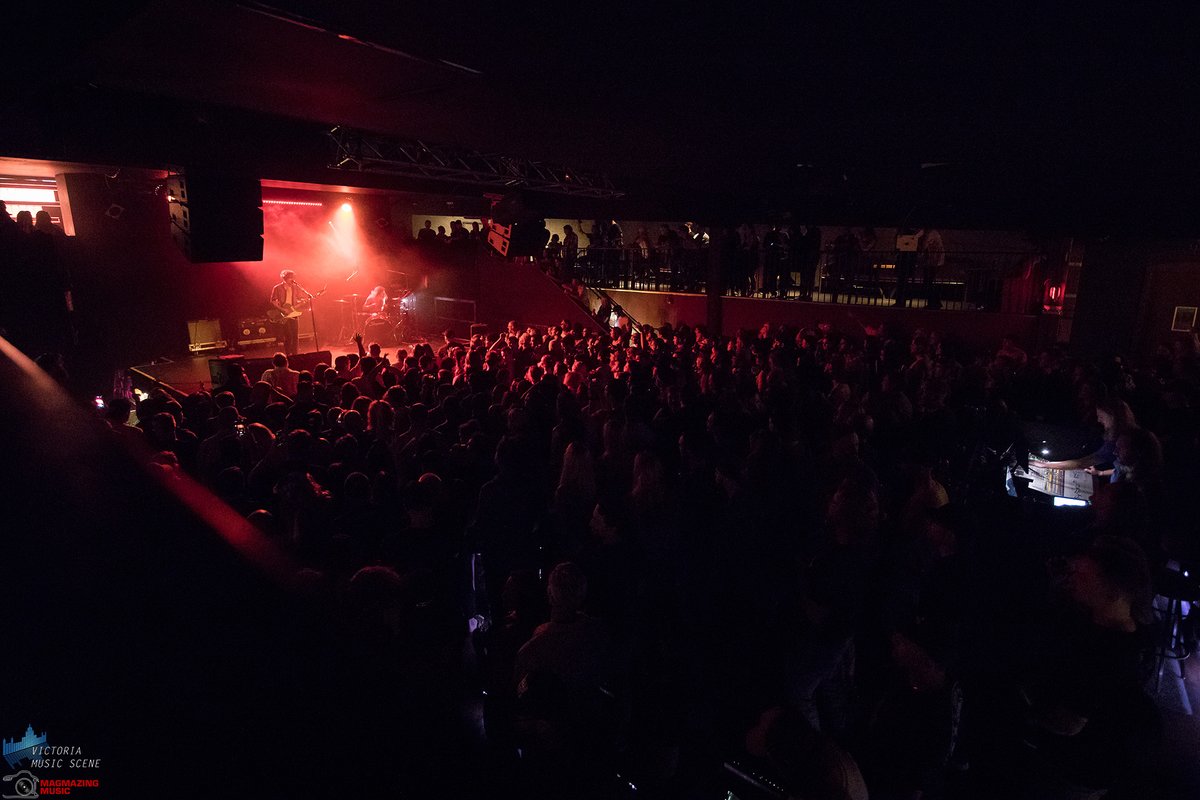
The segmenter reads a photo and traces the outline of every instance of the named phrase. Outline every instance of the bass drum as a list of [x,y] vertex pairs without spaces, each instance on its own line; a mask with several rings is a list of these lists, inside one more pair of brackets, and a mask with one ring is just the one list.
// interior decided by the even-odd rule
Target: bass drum
[[376,314],[369,318],[364,326],[363,335],[364,344],[377,343],[384,346],[393,346],[397,343],[395,335],[395,323],[382,314]]
[[394,324],[401,321],[402,316],[406,315],[407,312],[403,305],[403,298],[397,297],[388,298],[388,300],[382,313]]

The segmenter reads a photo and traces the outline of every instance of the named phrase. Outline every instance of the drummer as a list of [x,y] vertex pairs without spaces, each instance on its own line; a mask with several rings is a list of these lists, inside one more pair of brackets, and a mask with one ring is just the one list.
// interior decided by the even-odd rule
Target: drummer
[[385,287],[381,285],[377,285],[371,291],[363,302],[362,310],[367,313],[374,314],[383,314],[387,310],[388,296]]

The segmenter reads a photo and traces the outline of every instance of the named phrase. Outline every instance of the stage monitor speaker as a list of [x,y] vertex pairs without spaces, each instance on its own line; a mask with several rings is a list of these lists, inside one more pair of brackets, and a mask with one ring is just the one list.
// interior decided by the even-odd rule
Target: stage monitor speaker
[[470,336],[473,337],[479,335],[486,337],[488,334],[488,326],[484,323],[478,323],[470,325]]
[[[289,356],[289,366],[298,371],[307,371],[312,372],[318,363],[323,363],[333,366],[333,357],[331,352],[326,350],[307,353],[302,353]],[[246,374],[252,384],[260,380],[264,372],[272,367],[272,356],[252,358],[245,359],[243,363]]]
[[211,386],[215,388],[225,384],[229,378],[229,364],[236,363],[240,365],[244,368],[246,360],[244,356],[239,354],[233,354],[210,359],[209,363]]
[[323,363],[332,366],[333,362],[333,357],[331,352],[326,350],[297,354],[289,357],[289,364],[291,368],[300,371],[313,371],[318,364]]
[[261,185],[257,178],[247,173],[211,168],[189,168],[182,173],[169,175],[167,182],[171,236],[191,263],[247,261],[261,261],[263,257],[263,221]]

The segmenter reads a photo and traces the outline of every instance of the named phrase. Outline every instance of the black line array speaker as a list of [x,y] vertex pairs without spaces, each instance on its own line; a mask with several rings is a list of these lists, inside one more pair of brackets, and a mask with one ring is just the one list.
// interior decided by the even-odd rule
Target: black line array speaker
[[545,247],[550,238],[550,234],[543,220],[537,220],[533,222],[519,222],[506,226],[491,222],[488,234],[488,244],[501,255],[508,257],[541,257],[544,253]]
[[519,192],[497,199],[492,206],[488,237],[489,244],[500,254],[507,257],[540,257],[550,237],[543,218],[536,209],[536,204],[525,194]]
[[197,263],[247,261],[261,261],[263,257],[263,222],[261,184],[257,178],[247,172],[211,167],[189,167],[181,173],[171,174],[167,180],[171,236],[190,262]]

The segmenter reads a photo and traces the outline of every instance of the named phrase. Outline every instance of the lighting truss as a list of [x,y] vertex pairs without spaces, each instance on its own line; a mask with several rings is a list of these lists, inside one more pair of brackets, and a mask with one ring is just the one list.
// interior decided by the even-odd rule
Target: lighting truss
[[625,194],[616,189],[606,176],[579,172],[562,167],[496,154],[488,154],[461,148],[430,144],[419,140],[375,136],[339,126],[328,132],[336,147],[331,169],[387,174],[420,179],[472,184],[480,186],[512,190],[519,189],[605,199],[618,198]]

